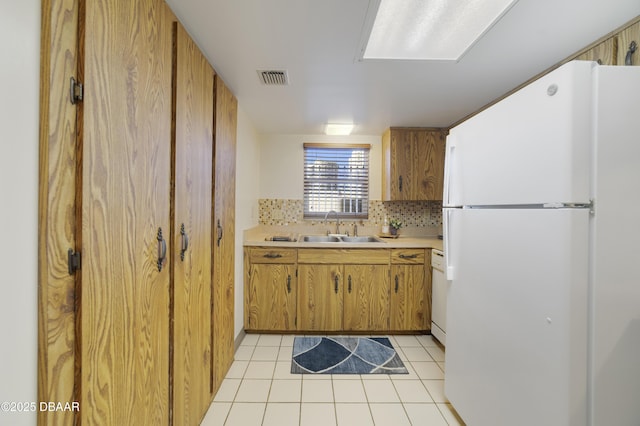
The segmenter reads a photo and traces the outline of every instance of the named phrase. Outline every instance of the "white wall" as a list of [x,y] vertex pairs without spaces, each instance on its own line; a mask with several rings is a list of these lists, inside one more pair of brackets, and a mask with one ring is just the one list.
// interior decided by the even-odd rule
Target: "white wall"
[[370,159],[370,193],[369,198],[373,200],[381,200],[382,167],[381,136],[361,136],[357,135],[349,136],[303,135],[265,135],[261,144],[260,169],[260,177],[259,181],[260,187],[259,198],[303,199],[303,143],[307,142],[318,143],[362,143],[371,144]]
[[258,225],[258,183],[260,179],[260,157],[261,153],[260,138],[239,102],[238,111],[237,141],[236,179],[235,246],[235,322],[234,327],[235,333],[236,338],[243,328],[243,287],[243,231]]
[[[1,1],[0,4],[0,95],[0,223],[2,227],[0,249],[0,334],[2,341],[0,348],[0,402],[37,402],[37,259],[38,165],[40,14],[40,0]],[[36,423],[36,412],[8,413],[0,408],[0,424],[13,425],[32,425]]]

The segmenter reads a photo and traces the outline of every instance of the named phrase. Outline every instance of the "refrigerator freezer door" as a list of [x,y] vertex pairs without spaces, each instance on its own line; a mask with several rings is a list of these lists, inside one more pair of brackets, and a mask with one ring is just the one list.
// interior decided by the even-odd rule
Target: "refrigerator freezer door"
[[593,357],[591,369],[593,376],[592,426],[605,425],[635,426],[640,424],[640,266],[640,227],[639,223],[640,201],[640,148],[637,123],[640,118],[640,67],[599,67],[596,72],[596,113],[598,125],[596,129],[596,154],[594,190],[596,213],[592,222],[593,248],[593,338],[592,343]]
[[588,203],[589,199],[591,96],[592,62],[570,62],[452,129],[447,139],[443,206],[563,203]]
[[582,426],[586,424],[587,312],[588,284],[588,244],[589,210],[583,209],[450,209],[450,226],[462,237],[451,241],[446,255],[457,272],[449,288],[447,310],[447,344],[445,370],[445,394],[466,423],[475,426],[527,425],[536,426]]

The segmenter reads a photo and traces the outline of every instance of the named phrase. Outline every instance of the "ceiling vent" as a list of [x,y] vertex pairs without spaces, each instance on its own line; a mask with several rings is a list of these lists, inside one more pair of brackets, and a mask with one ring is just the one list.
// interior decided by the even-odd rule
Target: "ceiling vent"
[[287,72],[284,70],[257,70],[261,83],[265,85],[288,85],[289,83]]

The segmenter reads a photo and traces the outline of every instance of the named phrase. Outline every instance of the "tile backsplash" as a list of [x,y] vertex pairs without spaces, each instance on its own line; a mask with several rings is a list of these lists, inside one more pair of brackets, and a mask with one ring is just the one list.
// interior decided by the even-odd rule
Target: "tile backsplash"
[[[402,221],[404,227],[437,227],[442,225],[442,205],[440,201],[389,201],[369,200],[369,218],[361,221],[364,226],[377,226],[382,225],[385,215],[390,219],[398,219]],[[259,225],[284,225],[303,224],[312,225],[322,223],[322,220],[315,219],[305,220],[303,216],[303,200],[291,199],[259,199]]]

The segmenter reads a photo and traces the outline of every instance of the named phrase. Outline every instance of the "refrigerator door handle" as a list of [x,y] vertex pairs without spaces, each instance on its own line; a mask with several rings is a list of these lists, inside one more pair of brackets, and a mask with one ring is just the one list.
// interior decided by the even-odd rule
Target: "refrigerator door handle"
[[443,236],[443,245],[444,251],[445,275],[447,280],[454,280],[454,268],[451,262],[451,249],[452,251],[451,242],[450,216],[452,213],[452,209],[445,208],[443,212]]
[[450,134],[447,138],[445,160],[444,180],[443,195],[443,206],[451,206],[451,198],[450,194],[451,190],[451,183],[455,146],[455,136]]

